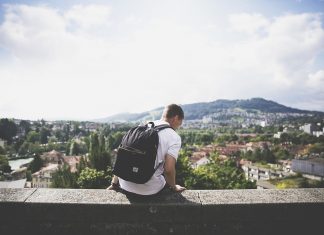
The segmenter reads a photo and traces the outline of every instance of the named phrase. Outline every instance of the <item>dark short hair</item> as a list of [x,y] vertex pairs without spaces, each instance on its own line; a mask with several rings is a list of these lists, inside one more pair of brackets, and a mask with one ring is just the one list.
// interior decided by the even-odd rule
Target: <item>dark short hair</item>
[[182,108],[178,105],[174,104],[169,104],[171,105],[166,106],[164,109],[162,116],[164,118],[172,118],[176,116],[177,114],[180,119],[184,119],[184,113]]

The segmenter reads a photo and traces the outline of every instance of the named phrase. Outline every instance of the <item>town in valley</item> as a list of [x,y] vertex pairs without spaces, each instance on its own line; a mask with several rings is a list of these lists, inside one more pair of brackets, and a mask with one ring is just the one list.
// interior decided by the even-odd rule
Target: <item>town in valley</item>
[[[300,112],[269,112],[238,108],[220,109],[215,112],[204,115],[200,118],[185,120],[178,132],[182,139],[182,147],[177,164],[177,180],[189,189],[228,189],[251,188],[265,189],[272,188],[289,188],[324,187],[324,117],[322,113]],[[117,149],[122,138],[128,129],[136,125],[142,124],[154,117],[145,118],[131,121],[111,121],[107,122],[91,121],[66,121],[28,120],[0,118],[0,188],[106,188],[110,183],[113,165]]]

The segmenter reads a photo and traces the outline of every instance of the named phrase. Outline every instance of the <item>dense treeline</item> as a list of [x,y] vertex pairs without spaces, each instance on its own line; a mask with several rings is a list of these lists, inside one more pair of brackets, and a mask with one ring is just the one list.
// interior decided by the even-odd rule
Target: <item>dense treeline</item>
[[217,153],[209,157],[210,161],[208,164],[193,169],[189,163],[190,151],[182,150],[178,158],[176,166],[177,176],[177,181],[189,189],[243,189],[256,188],[256,184],[245,179],[245,175],[242,169],[238,168],[235,159],[229,159],[224,161],[219,158]]
[[181,138],[182,144],[183,146],[190,145],[195,145],[193,144],[200,145],[205,145],[209,144],[213,142],[216,136],[214,132],[212,131],[193,130],[183,130],[183,129],[178,132]]

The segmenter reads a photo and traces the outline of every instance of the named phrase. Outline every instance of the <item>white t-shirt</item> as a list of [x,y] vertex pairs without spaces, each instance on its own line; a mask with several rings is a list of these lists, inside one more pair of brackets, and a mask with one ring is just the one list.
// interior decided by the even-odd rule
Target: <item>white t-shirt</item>
[[[173,157],[177,160],[178,154],[181,147],[181,138],[172,128],[167,128],[162,130],[158,132],[159,138],[159,143],[158,147],[156,160],[155,165],[155,169],[158,165],[158,168],[154,174],[149,181],[143,184],[137,184],[132,182],[126,181],[120,178],[119,177],[119,182],[122,189],[126,190],[126,191],[142,195],[150,195],[155,194],[162,190],[166,183],[163,175],[164,169],[165,158],[167,154]],[[168,123],[162,120],[157,120],[159,121],[154,121],[155,126],[163,125]]]

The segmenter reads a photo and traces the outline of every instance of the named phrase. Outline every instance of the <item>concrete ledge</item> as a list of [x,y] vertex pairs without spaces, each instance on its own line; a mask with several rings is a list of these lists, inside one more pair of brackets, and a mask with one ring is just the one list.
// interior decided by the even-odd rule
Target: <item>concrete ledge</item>
[[216,190],[186,191],[181,194],[167,192],[153,199],[140,201],[132,199],[121,193],[113,191],[88,189],[0,189],[0,232],[16,233],[31,233],[64,234],[68,233],[91,234],[236,234],[300,234],[311,233],[322,230],[322,225],[324,209],[324,189],[259,190]]

